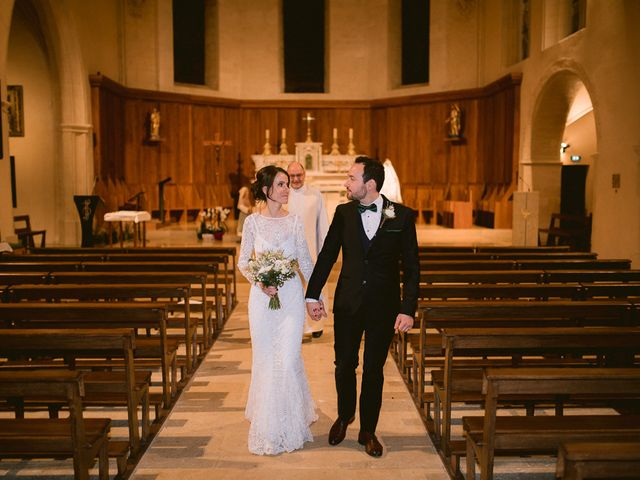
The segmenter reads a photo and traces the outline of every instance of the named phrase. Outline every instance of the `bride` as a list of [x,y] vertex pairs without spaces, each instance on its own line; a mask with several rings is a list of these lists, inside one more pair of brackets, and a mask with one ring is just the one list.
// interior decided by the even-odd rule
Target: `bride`
[[[302,448],[304,443],[313,440],[309,426],[318,419],[308,385],[301,354],[301,344],[305,319],[305,304],[303,286],[300,278],[295,276],[278,289],[257,283],[251,286],[248,308],[252,349],[252,375],[245,415],[251,423],[248,440],[249,452],[260,455],[273,455]],[[246,217],[237,268],[252,282],[247,265],[253,254],[269,250],[281,250],[287,257],[298,260],[299,269],[307,280],[310,276],[313,266],[305,239],[302,222],[297,216],[287,212],[281,207],[288,202],[289,188],[289,177],[284,169],[271,165],[259,170],[252,186],[254,197],[267,203],[263,209]],[[277,293],[282,307],[275,311],[268,308],[270,297]]]

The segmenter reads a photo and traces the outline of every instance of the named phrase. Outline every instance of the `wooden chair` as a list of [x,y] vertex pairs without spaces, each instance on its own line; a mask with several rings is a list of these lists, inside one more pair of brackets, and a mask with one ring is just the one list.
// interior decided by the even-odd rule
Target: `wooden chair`
[[14,223],[14,231],[25,248],[31,249],[35,248],[35,244],[34,237],[40,235],[41,237],[40,247],[44,249],[46,240],[46,230],[33,230],[31,227],[30,219],[29,215],[19,215],[13,217]]

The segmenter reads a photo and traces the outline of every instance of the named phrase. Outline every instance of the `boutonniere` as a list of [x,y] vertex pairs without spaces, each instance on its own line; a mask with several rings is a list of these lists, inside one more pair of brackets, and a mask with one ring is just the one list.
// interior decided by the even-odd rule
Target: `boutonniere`
[[382,220],[379,228],[381,228],[388,219],[394,219],[396,216],[395,210],[393,204],[389,203],[386,207],[383,207],[382,212]]

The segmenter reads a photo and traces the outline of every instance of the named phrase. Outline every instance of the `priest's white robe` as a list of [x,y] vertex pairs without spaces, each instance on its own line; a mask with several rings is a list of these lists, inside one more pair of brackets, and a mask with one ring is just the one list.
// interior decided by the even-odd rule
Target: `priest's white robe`
[[[288,211],[297,215],[302,219],[304,227],[305,235],[311,257],[314,262],[317,260],[317,256],[322,246],[329,228],[328,216],[322,194],[318,189],[305,184],[299,189],[291,189],[289,193]],[[308,333],[323,330],[324,324],[324,319],[316,321],[307,318],[305,329],[305,333]]]

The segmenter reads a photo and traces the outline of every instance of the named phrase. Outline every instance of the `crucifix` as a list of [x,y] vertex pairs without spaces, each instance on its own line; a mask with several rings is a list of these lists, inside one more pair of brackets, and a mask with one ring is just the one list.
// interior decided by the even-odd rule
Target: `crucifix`
[[307,112],[306,116],[301,119],[306,122],[307,122],[307,133],[306,142],[311,143],[312,141],[310,124],[311,126],[311,121],[315,120],[315,118],[311,116],[310,112]]
[[[216,162],[218,168],[220,165],[220,158],[223,147],[232,146],[232,142],[229,140],[220,140],[220,133],[216,132],[214,136],[214,140],[206,140],[202,143],[205,147],[212,146],[214,147],[216,156]],[[217,178],[219,174],[217,167],[215,173]]]

